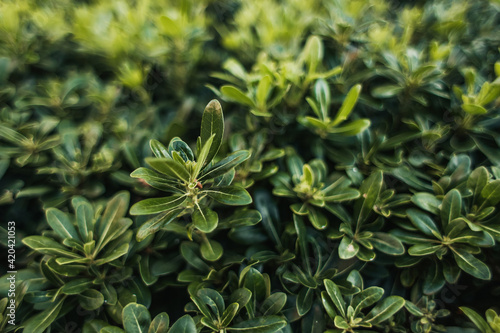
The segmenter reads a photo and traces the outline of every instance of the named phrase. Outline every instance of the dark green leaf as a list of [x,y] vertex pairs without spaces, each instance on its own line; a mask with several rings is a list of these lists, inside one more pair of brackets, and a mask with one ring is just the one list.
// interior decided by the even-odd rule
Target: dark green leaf
[[451,247],[456,261],[458,265],[462,270],[471,275],[479,279],[486,280],[491,279],[491,273],[487,265],[473,256],[473,255],[461,248],[457,247]]

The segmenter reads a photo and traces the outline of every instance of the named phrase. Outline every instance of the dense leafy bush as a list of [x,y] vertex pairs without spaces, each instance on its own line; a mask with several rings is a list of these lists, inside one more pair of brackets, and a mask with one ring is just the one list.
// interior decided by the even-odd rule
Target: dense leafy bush
[[[0,227],[3,275],[0,286],[0,332],[169,332],[499,332],[500,226],[500,2],[493,0],[391,1],[387,0],[143,1],[4,0],[0,5],[0,203],[4,224]],[[15,221],[15,259],[8,255],[12,225]],[[14,297],[11,275],[16,280]]]

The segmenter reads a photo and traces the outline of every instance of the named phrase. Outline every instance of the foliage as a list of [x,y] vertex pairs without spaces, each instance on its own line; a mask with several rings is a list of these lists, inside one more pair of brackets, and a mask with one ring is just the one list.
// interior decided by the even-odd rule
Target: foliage
[[[5,224],[0,226],[1,264],[12,264],[16,272],[15,296],[7,272],[0,280],[0,332],[135,332],[416,332],[499,332],[499,312],[500,170],[500,2],[493,0],[388,1],[384,0],[142,1],[5,0],[0,3],[0,208],[4,221],[15,221],[15,238]],[[15,324],[11,325],[11,303],[16,307]],[[15,259],[7,254],[15,239]]]

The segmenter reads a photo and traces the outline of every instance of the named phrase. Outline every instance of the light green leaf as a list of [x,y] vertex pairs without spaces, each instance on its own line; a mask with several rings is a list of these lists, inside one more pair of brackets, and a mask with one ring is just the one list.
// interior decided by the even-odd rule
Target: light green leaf
[[255,104],[252,99],[251,99],[244,93],[239,89],[233,86],[227,85],[225,85],[220,88],[220,90],[224,97],[225,97],[230,100],[235,101],[241,104],[249,106],[255,108]]
[[354,107],[357,102],[362,86],[359,84],[357,84],[351,88],[348,93],[345,99],[334,120],[332,121],[331,126],[335,126],[341,123],[346,120],[352,111]]

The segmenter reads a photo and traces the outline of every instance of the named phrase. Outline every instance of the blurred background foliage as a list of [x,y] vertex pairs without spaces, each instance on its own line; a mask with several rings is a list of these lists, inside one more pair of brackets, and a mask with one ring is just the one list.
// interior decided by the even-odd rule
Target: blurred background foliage
[[[494,307],[498,313],[500,216],[500,2],[496,0],[391,1],[387,0],[266,0],[258,1],[218,0],[144,1],[125,0],[5,0],[0,3],[0,208],[3,221],[16,221],[18,282],[24,296],[16,321],[28,325],[28,332],[67,331],[93,319],[83,331],[98,332],[107,323],[134,333],[123,316],[145,316],[144,327],[169,326],[167,311],[177,326],[193,324],[183,311],[191,313],[199,330],[219,331],[258,326],[259,315],[267,321],[262,331],[355,332],[366,330],[390,332],[465,332],[498,330],[498,315],[491,309],[485,320],[479,315]],[[225,120],[224,138],[216,160],[241,149],[251,151],[251,157],[235,168],[231,182],[248,190],[254,201],[246,208],[218,208],[220,217],[216,231],[192,235],[182,218],[142,241],[134,239],[137,230],[147,219],[143,216],[132,216],[125,210],[140,200],[162,195],[142,179],[129,177],[133,170],[146,166],[144,159],[151,156],[150,139],[165,143],[179,136],[194,150],[205,105],[215,97],[222,101]],[[97,269],[94,262],[81,262],[68,273],[54,251],[37,253],[20,241],[30,235],[42,235],[71,253],[91,253],[82,244],[58,236],[48,212],[59,212],[66,224],[77,224],[78,215],[100,224],[107,209],[120,211],[120,220],[106,217],[121,228],[114,238],[130,244],[126,249],[112,242]],[[354,312],[356,294],[367,292],[364,284],[385,288],[385,294],[405,297],[404,309],[382,321],[374,320],[380,305]],[[75,290],[91,295],[81,315]],[[69,281],[86,278],[83,289],[62,289]],[[207,296],[219,305],[220,314],[206,311]],[[346,302],[332,305],[331,295],[338,290]],[[2,225],[0,243],[6,247],[7,232]],[[13,330],[3,315],[0,329]],[[102,230],[85,238],[106,237]],[[2,297],[6,296],[6,284],[1,280]],[[341,313],[346,303],[354,309]],[[458,307],[473,308],[464,314]],[[135,302],[146,307],[127,307]],[[112,206],[121,197],[119,208]]]

